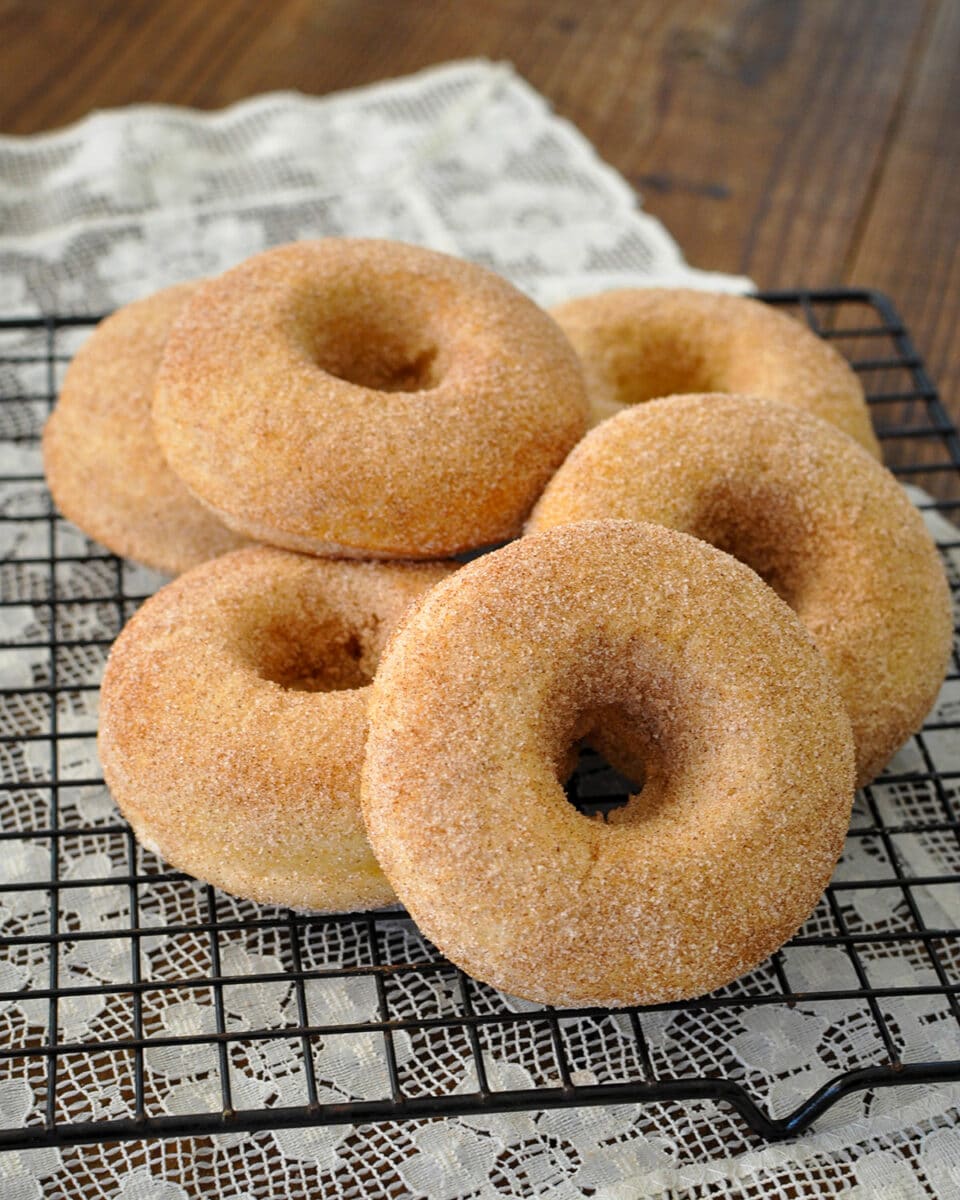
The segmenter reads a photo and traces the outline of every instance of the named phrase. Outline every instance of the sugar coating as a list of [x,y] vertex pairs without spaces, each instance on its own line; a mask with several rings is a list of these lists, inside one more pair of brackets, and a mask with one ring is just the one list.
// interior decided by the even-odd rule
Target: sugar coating
[[321,560],[267,547],[253,547],[220,557],[183,575],[150,598],[127,624],[112,648],[102,684],[98,746],[108,787],[140,840],[172,864],[231,893],[264,902],[325,911],[345,911],[383,906],[395,899],[368,846],[359,813],[359,776],[365,741],[368,688],[386,637],[408,604],[454,569],[454,564],[365,564]]
[[552,319],[507,282],[478,266],[416,247],[370,239],[332,238],[272,248],[205,284],[188,303],[168,341],[157,385],[153,421],[165,455],[190,488],[234,528],[294,549],[415,558],[434,557],[513,537],[546,481],[585,430],[587,404],[582,374],[576,355]]
[[624,411],[594,429],[575,449],[544,492],[527,525],[531,532],[581,520],[609,517],[654,522],[697,536],[735,555],[759,572],[795,609],[834,673],[851,719],[857,751],[858,786],[868,783],[923,721],[934,702],[946,672],[953,639],[949,589],[938,553],[921,517],[891,473],[842,432],[809,413],[768,400],[727,395],[684,395],[656,400]]
[[859,379],[841,355],[830,345],[792,317],[752,298],[684,289],[619,289],[567,302],[550,310],[581,358],[587,381],[594,424],[622,410],[623,406],[676,393],[729,392],[781,400],[818,415],[853,436],[878,460],[881,454]]
[[48,484],[60,510],[84,531],[116,553],[173,575],[246,543],[247,539],[227,528],[196,500],[168,466],[154,437],[150,412],[154,381],[171,324],[197,285],[180,284],[125,306],[100,323],[69,365],[55,409],[43,432],[43,457]]
[[[390,642],[374,682],[362,793],[363,818],[380,864],[419,926],[449,958],[475,976],[520,997],[561,1005],[652,1003],[697,995],[726,983],[761,961],[795,932],[817,902],[841,852],[854,794],[853,746],[848,718],[825,664],[796,616],[749,568],[695,538],[660,527],[622,521],[590,521],[531,536],[473,562],[437,586],[404,618]],[[611,704],[627,714],[647,745],[644,788],[611,825],[582,816],[566,800],[560,782],[569,746],[597,710]]]

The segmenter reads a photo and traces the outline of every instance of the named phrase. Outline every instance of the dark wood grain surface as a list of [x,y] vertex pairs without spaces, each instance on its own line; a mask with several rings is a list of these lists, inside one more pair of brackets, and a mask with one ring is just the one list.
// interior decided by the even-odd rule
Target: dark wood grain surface
[[960,237],[960,0],[596,0],[275,0],[215,0],[0,0],[0,132],[25,134],[70,123],[93,108],[150,100],[215,108],[260,91],[291,87],[318,94],[406,73],[446,59],[479,55],[511,60],[643,195],[645,206],[664,221],[693,265],[749,273],[762,288],[853,283],[883,288],[900,306],[954,416],[960,418]]

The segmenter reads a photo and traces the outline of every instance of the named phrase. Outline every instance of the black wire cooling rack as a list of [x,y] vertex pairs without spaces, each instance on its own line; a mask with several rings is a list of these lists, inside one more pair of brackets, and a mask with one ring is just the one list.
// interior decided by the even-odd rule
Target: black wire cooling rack
[[[710,1099],[733,1105],[754,1132],[770,1140],[798,1133],[848,1093],[960,1080],[960,1050],[950,1051],[960,1029],[960,920],[956,903],[930,903],[960,882],[960,756],[950,691],[960,680],[955,661],[946,700],[885,776],[859,797],[847,844],[872,866],[847,878],[842,865],[813,918],[790,944],[745,979],[695,1002],[619,1012],[553,1009],[515,1003],[460,973],[423,940],[402,912],[318,917],[242,903],[173,871],[138,844],[114,810],[89,805],[103,781],[76,771],[77,749],[95,736],[95,690],[110,641],[153,583],[82,537],[57,515],[43,487],[37,439],[71,350],[94,323],[92,317],[0,321],[0,413],[9,436],[0,466],[0,603],[13,635],[0,644],[0,716],[7,730],[0,795],[0,842],[21,873],[0,883],[4,919],[0,974],[0,1080],[27,1084],[35,1101],[0,1131],[0,1150],[99,1142],[573,1106]],[[849,357],[864,380],[889,466],[932,496],[921,504],[948,517],[960,502],[960,444],[911,339],[889,299],[872,291],[770,293],[764,298],[802,318]],[[788,1113],[774,1117],[762,1077],[732,1047],[737,1016],[765,1006],[774,1027],[841,1001],[847,1043]],[[300,1065],[293,1085],[252,1107],[236,1073],[279,1042]],[[216,1099],[208,1112],[161,1104],[163,1055],[194,1059]],[[380,1087],[351,1097],[342,1054],[335,1070],[325,1052],[346,1038],[365,1040],[385,1066]],[[571,800],[585,808],[616,802],[622,782],[587,754],[570,786]],[[709,1054],[709,1071],[650,1036],[668,1018]],[[329,1005],[317,1007],[318,988],[369,989],[368,1004],[331,1020]],[[255,987],[281,989],[283,1019],[266,1022],[255,1004],[239,1022],[235,1014]],[[906,956],[914,966],[911,986],[890,982],[883,965]],[[196,1027],[170,1019],[171,1007],[189,1001],[210,1019]],[[112,956],[112,976],[85,966],[83,949],[95,944]],[[520,1077],[493,1068],[493,1047],[523,1069]],[[955,542],[947,534],[942,548],[956,588]],[[90,869],[77,871],[77,847],[90,845]],[[863,904],[879,897],[881,918],[864,919]],[[804,1071],[783,1038],[784,1067]],[[99,916],[91,926],[77,916],[88,900]],[[930,1043],[904,1036],[923,1021]]]

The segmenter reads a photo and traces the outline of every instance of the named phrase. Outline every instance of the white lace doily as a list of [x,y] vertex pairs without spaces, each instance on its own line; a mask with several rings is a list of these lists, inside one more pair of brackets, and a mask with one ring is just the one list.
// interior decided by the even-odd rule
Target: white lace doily
[[[152,106],[98,114],[65,131],[27,139],[0,139],[0,315],[103,311],[179,279],[216,272],[270,244],[325,233],[360,233],[406,239],[467,256],[499,270],[543,303],[611,286],[649,281],[747,290],[748,279],[696,273],[618,175],[507,66],[470,61],[324,100],[276,93],[212,115]],[[719,1196],[908,1200],[960,1192],[959,1089],[922,1086],[849,1097],[819,1122],[819,1131],[787,1145],[764,1146],[726,1107],[709,1103],[615,1107],[130,1143],[0,1155],[0,1190],[5,1200],[118,1197],[127,1200],[342,1196],[514,1197],[704,1200]],[[121,565],[125,612],[116,604],[116,566],[71,525],[56,523],[58,675],[77,688],[58,695],[60,824],[91,832],[59,840],[60,930],[88,936],[60,943],[59,984],[76,992],[58,1003],[60,1042],[124,1040],[133,1034],[130,994],[99,989],[130,981],[129,941],[95,936],[131,926],[129,894],[127,844],[108,794],[95,784],[96,687],[108,644],[135,603],[162,581],[130,563]],[[884,1060],[884,1047],[861,1001],[654,1012],[643,1021],[651,1058],[663,1074],[738,1078],[775,1115],[784,1115],[840,1071]],[[0,493],[0,636],[17,647],[0,651],[1,781],[24,783],[46,779],[50,768],[49,660],[49,599],[48,527],[43,486],[25,480]],[[278,1029],[278,1037],[231,1044],[229,1072],[237,1109],[303,1103],[299,1040],[280,1033],[300,1020],[281,937],[269,927],[220,935],[220,970],[225,976],[278,975],[274,982],[224,987],[224,1016],[228,1030]],[[165,931],[205,918],[204,888],[192,883],[158,881],[140,894],[142,978],[168,980],[211,973],[209,937]],[[215,1048],[204,1044],[146,1049],[144,1063],[153,1115],[216,1112],[221,1105]],[[125,1051],[60,1057],[58,1120],[109,1120],[133,1113]],[[364,1099],[385,1094],[383,1037],[346,1033],[317,1040],[319,1100]],[[46,365],[26,362],[4,380],[4,393],[27,397],[0,409],[0,474],[37,475]],[[570,1020],[563,1029],[579,1083],[637,1078],[636,1044],[626,1017]],[[882,1001],[907,1061],[960,1058],[958,1025],[942,992]],[[0,894],[7,933],[44,935],[49,929],[48,895],[28,885],[51,878],[47,841],[6,841],[0,879],[24,888]],[[528,1088],[552,1082],[549,1050],[535,1024],[491,1035],[487,1059],[493,1087]],[[454,1037],[421,1043],[403,1033],[394,1036],[400,1074],[413,1092],[439,1077],[451,1092],[475,1086]],[[175,1038],[215,1030],[210,990],[171,992],[142,993],[146,1036]],[[369,979],[307,981],[305,996],[312,1024],[357,1024],[376,1016],[375,987]],[[784,952],[783,966],[795,991],[858,988],[843,949],[799,945]],[[871,984],[882,989],[937,984],[919,942],[881,941],[864,962]],[[43,1072],[0,1060],[0,1128],[42,1121]],[[884,934],[910,927],[898,888],[843,892],[847,927]],[[932,833],[896,838],[903,871],[928,876],[960,869],[956,838]],[[879,784],[873,799],[890,824],[937,820],[943,813],[928,784]],[[42,1044],[48,1037],[48,1003],[25,993],[0,1007],[1,1045]],[[49,963],[40,942],[9,949],[0,961],[0,992],[47,987]],[[395,1010],[454,1012],[457,999],[441,974],[396,984]],[[334,939],[303,938],[304,967],[354,961],[367,927],[347,919]],[[27,786],[0,797],[5,829],[44,828],[49,820],[46,790]],[[847,881],[876,878],[885,850],[876,837],[851,838],[839,872]],[[930,927],[960,926],[957,888],[911,889]],[[382,931],[396,953],[429,955],[410,923],[397,918]],[[960,769],[960,745],[931,733],[925,746],[940,771]],[[241,921],[273,911],[218,896],[218,917]],[[42,353],[43,331],[31,339],[0,332],[0,349]],[[834,928],[835,914],[821,904],[805,931],[817,935]],[[956,717],[960,698],[956,684],[945,687],[937,713]],[[894,765],[900,773],[924,767],[912,742]],[[136,871],[163,873],[160,861],[138,849]],[[957,531],[932,517],[934,532],[952,542]],[[766,964],[741,986],[764,986]],[[490,996],[520,1012],[534,1008]],[[58,349],[76,348],[68,332]]]

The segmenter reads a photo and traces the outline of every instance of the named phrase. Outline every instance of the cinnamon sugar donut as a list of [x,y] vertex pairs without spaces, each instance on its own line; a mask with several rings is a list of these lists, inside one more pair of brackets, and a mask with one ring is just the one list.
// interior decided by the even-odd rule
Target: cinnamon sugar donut
[[118,555],[136,560],[164,573],[175,574],[244,544],[246,539],[230,530],[195,499],[165,463],[153,433],[150,412],[154,380],[171,324],[197,285],[190,283],[171,287],[125,306],[101,322],[73,359],[67,371],[55,409],[43,432],[43,457],[48,484],[60,511],[84,531]]
[[586,376],[594,424],[620,411],[624,406],[675,393],[705,393],[724,392],[763,396],[789,403],[830,421],[861,443],[876,459],[881,456],[859,380],[842,356],[798,321],[753,298],[692,290],[651,288],[616,290],[563,303],[550,311],[579,353]]
[[544,484],[586,428],[586,396],[577,358],[552,319],[506,281],[475,265],[421,248],[378,240],[332,238],[269,249],[203,286],[191,300],[168,340],[156,393],[153,421],[165,455],[190,488],[230,526],[260,540],[314,553],[382,557],[431,558],[514,536]]
[[[362,793],[363,816],[379,863],[419,926],[453,961],[480,979],[521,997],[562,1005],[626,1005],[690,997],[720,986],[754,966],[784,942],[808,916],[827,882],[842,848],[853,796],[853,752],[848,718],[821,657],[791,610],[746,566],[694,538],[663,528],[618,520],[569,526],[524,539],[473,562],[437,586],[405,617],[384,655],[374,685]],[[614,705],[626,713],[646,747],[643,789],[605,823],[579,814],[563,795],[561,763],[591,712]]]
[[925,718],[942,684],[952,645],[951,599],[939,556],[919,514],[892,475],[843,432],[807,413],[772,401],[736,396],[682,396],[660,399],[625,411],[595,429],[577,446],[538,502],[527,527],[534,533],[561,524],[604,517],[651,521],[692,534],[734,554],[759,572],[798,613],[836,677],[851,720],[857,752],[858,784],[868,783]]
[[98,745],[107,785],[140,841],[179,868],[235,894],[264,902],[328,911],[363,909],[389,904],[395,899],[367,844],[358,808],[359,777],[366,733],[367,686],[388,633],[406,606],[453,569],[447,564],[361,564],[315,559],[267,547],[253,547],[224,556],[188,572],[150,598],[127,624],[111,651],[102,685]]

